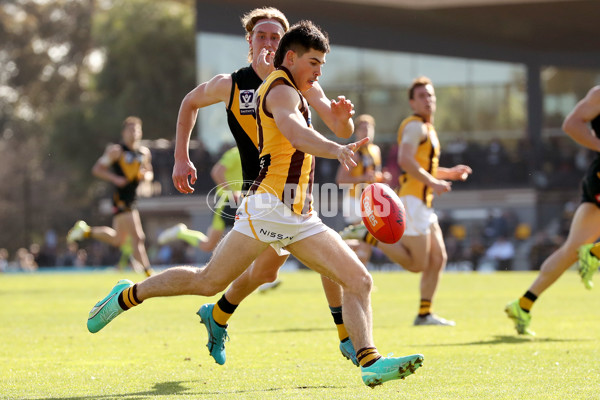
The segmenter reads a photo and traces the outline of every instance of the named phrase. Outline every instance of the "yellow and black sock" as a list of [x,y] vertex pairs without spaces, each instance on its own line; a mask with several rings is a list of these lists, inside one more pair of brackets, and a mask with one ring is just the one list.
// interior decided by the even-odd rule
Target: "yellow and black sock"
[[333,307],[329,306],[335,324],[338,331],[338,335],[341,342],[345,342],[349,337],[344,324],[342,316],[342,306],[337,307]]
[[370,233],[368,231],[364,239],[365,242],[370,245],[376,247],[378,243],[378,240]]
[[527,291],[519,300],[519,305],[525,312],[529,313],[534,303],[537,299],[537,296],[533,293],[531,291]]
[[431,300],[425,299],[421,299],[420,302],[419,311],[418,316],[423,317],[427,316],[427,315],[431,314],[432,304]]
[[227,327],[227,323],[229,319],[236,309],[238,305],[231,304],[226,298],[224,294],[215,305],[213,309],[212,315],[214,320],[216,324],[222,327]]
[[361,367],[369,367],[382,357],[377,351],[376,347],[364,347],[357,351],[357,359]]
[[127,310],[142,303],[142,301],[137,298],[137,284],[130,287],[123,290],[119,296],[118,301],[120,306],[123,310]]

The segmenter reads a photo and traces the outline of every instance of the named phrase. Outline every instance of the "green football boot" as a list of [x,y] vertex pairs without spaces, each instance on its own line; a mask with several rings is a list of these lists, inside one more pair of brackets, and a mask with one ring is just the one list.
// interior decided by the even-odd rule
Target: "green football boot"
[[119,305],[118,300],[120,293],[127,288],[133,286],[133,282],[126,279],[122,279],[116,284],[108,295],[103,299],[96,303],[89,313],[87,324],[87,328],[91,333],[95,333],[99,331],[103,328],[116,317],[124,311]]
[[525,335],[535,336],[535,332],[531,331],[529,328],[531,321],[531,315],[522,309],[519,304],[519,300],[517,299],[507,304],[504,310],[508,317],[508,318],[512,319],[515,325],[515,328],[518,334]]
[[361,241],[365,241],[364,240],[368,232],[368,231],[365,225],[362,222],[354,225],[350,225],[345,228],[339,233],[343,240],[347,240],[356,239]]
[[592,281],[592,278],[595,273],[600,265],[600,260],[590,252],[591,248],[594,247],[594,244],[588,244],[581,246],[578,250],[578,271],[584,285],[588,290],[592,289],[594,285]]
[[369,367],[361,367],[362,377],[364,384],[372,388],[382,384],[387,381],[398,379],[402,379],[414,373],[418,368],[422,366],[424,360],[424,356],[420,354],[415,354],[409,356],[396,358],[392,357],[382,357]]
[[87,223],[82,220],[78,220],[74,225],[69,231],[67,235],[67,243],[72,243],[83,240],[86,233],[90,232],[91,229]]
[[341,341],[339,347],[341,352],[344,357],[352,362],[355,366],[359,366],[359,364],[356,357],[356,353],[354,347],[350,338],[348,338],[344,341]]

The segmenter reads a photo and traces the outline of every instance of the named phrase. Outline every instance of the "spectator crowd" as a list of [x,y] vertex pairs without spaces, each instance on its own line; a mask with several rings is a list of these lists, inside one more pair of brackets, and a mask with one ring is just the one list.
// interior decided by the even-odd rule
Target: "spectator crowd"
[[[440,224],[444,233],[448,256],[448,269],[480,270],[484,269],[507,270],[515,269],[515,260],[519,259],[518,269],[528,268],[538,269],[542,261],[563,242],[568,232],[569,222],[576,204],[572,202],[566,202],[562,216],[533,233],[528,225],[519,222],[514,210],[491,209],[487,220],[466,225],[460,221],[453,221],[446,213],[440,212]],[[579,149],[566,138],[557,137],[545,142],[544,160],[539,171],[529,174],[522,173],[530,169],[529,148],[526,140],[522,140],[514,150],[507,149],[500,140],[495,139],[484,145],[472,141],[456,140],[444,144],[440,165],[464,164],[471,165],[474,172],[468,180],[454,185],[452,190],[465,190],[534,187],[540,190],[565,189],[577,190],[577,183],[592,157],[588,151]],[[35,271],[41,268],[58,267],[114,266],[126,264],[119,250],[99,242],[79,244],[65,242],[62,234],[49,230],[41,243],[33,243],[27,248],[19,248],[11,255],[7,249],[0,247],[0,272],[13,271]],[[169,142],[162,140],[155,143],[148,143],[151,149],[156,182],[160,184],[160,196],[180,195],[172,186],[173,150]],[[194,263],[196,251],[183,243],[160,246],[151,239],[148,244],[148,251],[152,264],[159,265]],[[229,146],[224,146],[221,152],[213,155],[205,149],[201,142],[191,141],[190,155],[197,168],[199,177],[208,176],[212,165]],[[400,172],[396,160],[397,144],[381,144],[384,169],[392,175],[392,182],[396,182]],[[315,183],[334,182],[338,161],[322,159],[316,164]],[[198,179],[194,195],[206,194],[212,188],[211,179]],[[370,262],[374,268],[390,264],[385,256],[376,249]]]

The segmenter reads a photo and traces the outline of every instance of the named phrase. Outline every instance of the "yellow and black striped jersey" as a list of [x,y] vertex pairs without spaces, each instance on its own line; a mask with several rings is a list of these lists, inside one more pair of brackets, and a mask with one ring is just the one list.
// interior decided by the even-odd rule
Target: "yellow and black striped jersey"
[[133,206],[136,199],[136,191],[141,178],[141,169],[144,159],[144,155],[139,151],[133,150],[121,142],[122,154],[111,166],[112,171],[117,175],[125,177],[129,183],[122,187],[115,187],[115,191],[113,197],[113,203],[116,208],[121,211],[128,210]]
[[311,127],[310,111],[307,102],[296,86],[291,75],[287,69],[282,67],[269,75],[258,90],[257,105],[258,142],[260,154],[260,172],[250,192],[257,193],[271,193],[277,197],[296,214],[305,214],[312,211],[312,189],[314,178],[314,157],[294,148],[289,141],[281,132],[275,122],[273,115],[265,109],[265,97],[273,87],[283,84],[295,89],[300,99],[299,110],[304,117],[307,127]]
[[[436,177],[439,164],[440,149],[440,145],[437,134],[433,125],[417,115],[413,115],[403,120],[398,130],[398,136],[397,138],[399,146],[401,145],[403,132],[407,124],[411,122],[416,121],[423,123],[427,128],[427,136],[419,143],[415,157],[417,162],[420,166],[434,177]],[[399,177],[399,182],[400,186],[398,190],[399,196],[411,195],[420,199],[430,208],[432,207],[433,197],[433,190],[423,183],[410,175],[403,170]]]
[[[382,168],[381,161],[381,155],[377,145],[369,143],[361,147],[360,147],[357,153],[359,158],[356,166],[350,172],[351,176],[355,177],[360,176],[369,171],[377,172],[381,172]],[[366,183],[375,183],[373,182],[366,182],[359,184],[354,184],[350,190],[350,195],[358,198],[362,194],[357,190],[357,186],[364,188]]]

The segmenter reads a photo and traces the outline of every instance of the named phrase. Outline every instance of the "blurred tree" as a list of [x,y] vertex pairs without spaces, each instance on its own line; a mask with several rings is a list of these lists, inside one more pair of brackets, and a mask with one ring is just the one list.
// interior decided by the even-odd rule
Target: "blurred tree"
[[131,114],[141,117],[144,122],[144,137],[150,139],[173,138],[179,107],[182,99],[195,85],[194,30],[193,14],[188,7],[176,2],[156,2],[145,0],[122,0],[115,2],[112,8],[98,19],[95,30],[99,45],[105,50],[106,58],[104,67],[98,76],[96,90],[100,97],[99,108],[104,111],[112,110],[119,126],[122,119]]
[[65,210],[59,166],[55,164],[53,154],[47,151],[48,143],[49,117],[57,104],[77,101],[82,91],[81,80],[87,70],[84,60],[91,46],[91,17],[93,10],[93,1],[56,1],[40,2],[21,0],[0,4],[0,156],[3,161],[0,177],[5,184],[0,187],[0,197],[3,201],[0,207],[0,226],[12,228],[0,231],[0,243],[11,250],[40,240],[45,230],[51,227],[55,210]]
[[180,101],[195,84],[194,35],[193,19],[188,2],[137,0],[111,2],[109,8],[97,12],[94,22],[95,66],[100,71],[92,77],[89,88],[82,100],[71,104],[65,104],[55,109],[53,142],[60,157],[75,168],[83,168],[83,180],[90,180],[89,170],[108,142],[119,142],[121,121],[128,115],[137,115],[143,119],[144,139],[173,138]]
[[62,234],[75,219],[91,215],[96,193],[102,193],[102,184],[92,177],[90,169],[108,142],[118,142],[121,122],[126,115],[137,115],[144,119],[145,138],[173,137],[179,104],[184,95],[195,85],[193,0],[169,1],[134,0],[130,1],[58,0],[37,1],[17,0],[0,3],[0,159],[2,163],[0,178],[5,184],[0,187],[0,225],[13,228],[0,231],[0,246],[13,250],[34,241],[41,241],[46,230],[51,228]]

